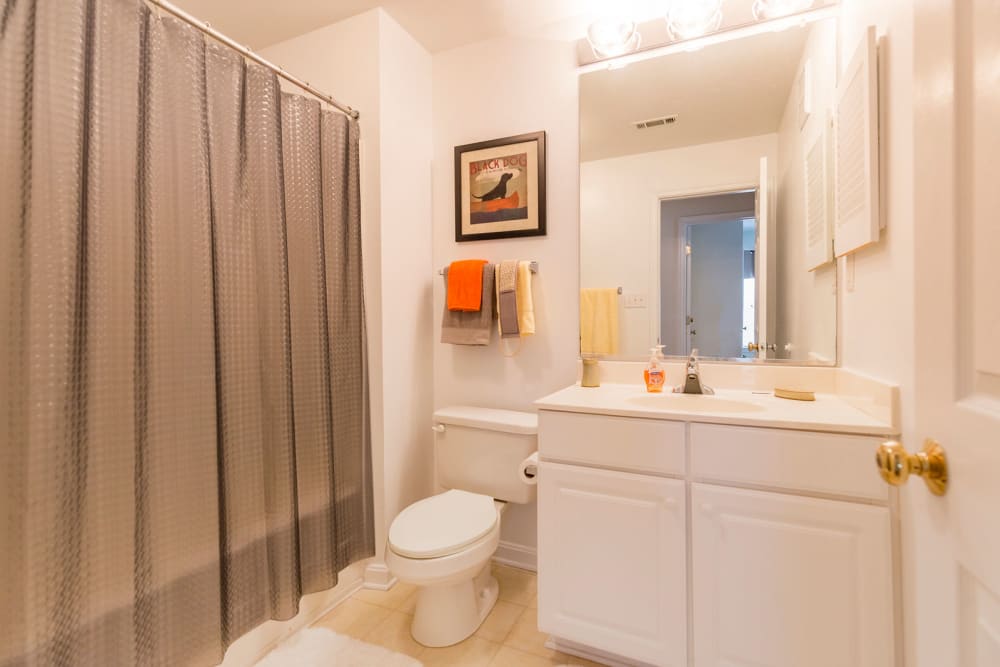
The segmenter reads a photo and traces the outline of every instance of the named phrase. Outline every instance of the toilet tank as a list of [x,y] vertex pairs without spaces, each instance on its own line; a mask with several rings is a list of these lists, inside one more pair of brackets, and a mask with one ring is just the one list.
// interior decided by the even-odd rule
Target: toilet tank
[[518,470],[522,461],[537,450],[537,415],[533,413],[467,406],[452,406],[434,412],[435,438],[435,463],[438,484],[446,488],[463,490],[486,495],[512,503],[530,503],[536,498],[536,486],[524,483]]

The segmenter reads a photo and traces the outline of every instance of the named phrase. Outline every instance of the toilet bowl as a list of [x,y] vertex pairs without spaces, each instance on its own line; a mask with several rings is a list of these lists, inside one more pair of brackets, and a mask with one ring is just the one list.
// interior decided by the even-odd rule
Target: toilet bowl
[[411,633],[418,642],[426,646],[439,647],[455,644],[472,635],[492,609],[498,597],[498,584],[490,572],[490,560],[499,543],[500,519],[504,504],[488,496],[457,490],[450,490],[412,504],[398,516],[390,528],[385,563],[399,580],[419,587]]
[[385,560],[387,567],[398,580],[418,586],[417,601],[411,628],[412,637],[424,646],[439,647],[455,644],[472,635],[492,609],[499,595],[498,583],[490,571],[490,560],[499,545],[501,516],[507,503],[531,503],[535,498],[535,487],[521,475],[521,464],[537,450],[537,419],[535,414],[486,408],[458,406],[435,411],[435,469],[438,483],[449,490],[416,502],[401,511],[389,527]]

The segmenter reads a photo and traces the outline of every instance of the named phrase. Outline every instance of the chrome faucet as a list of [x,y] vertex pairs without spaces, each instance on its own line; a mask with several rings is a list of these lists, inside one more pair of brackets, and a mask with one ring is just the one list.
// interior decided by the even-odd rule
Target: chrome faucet
[[698,349],[693,349],[688,359],[686,367],[685,381],[682,385],[678,386],[673,389],[674,393],[695,394],[699,394],[710,395],[714,394],[714,390],[701,382],[698,358]]

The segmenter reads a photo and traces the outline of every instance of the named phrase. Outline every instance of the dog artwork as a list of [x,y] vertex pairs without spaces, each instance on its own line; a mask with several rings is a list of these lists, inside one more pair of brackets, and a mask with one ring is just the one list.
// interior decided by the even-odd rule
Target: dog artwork
[[480,196],[473,194],[471,196],[482,201],[487,201],[506,198],[507,186],[508,181],[514,176],[512,173],[506,172],[501,175],[498,185],[485,194]]
[[527,164],[527,156],[524,152],[476,161],[469,163],[470,185],[470,222],[474,225],[523,219],[527,216],[528,185],[525,176]]
[[544,132],[456,147],[456,240],[471,240],[544,234]]

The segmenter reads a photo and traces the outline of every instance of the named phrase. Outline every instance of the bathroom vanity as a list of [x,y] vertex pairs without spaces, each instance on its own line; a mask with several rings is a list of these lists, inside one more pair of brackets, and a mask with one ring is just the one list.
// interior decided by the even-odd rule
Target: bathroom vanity
[[716,396],[648,395],[640,385],[609,385],[594,389],[572,386],[538,401],[540,459],[538,504],[539,626],[559,649],[619,664],[880,667],[896,664],[899,637],[896,492],[882,482],[872,463],[873,453],[894,428],[834,395],[820,394],[815,402],[788,401],[752,391],[718,390]]

